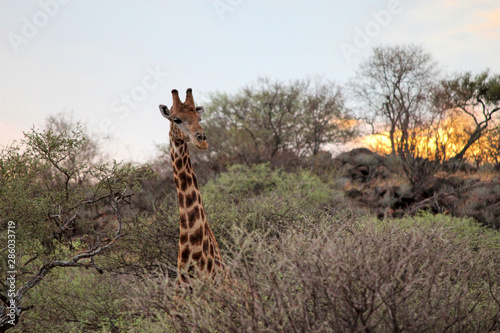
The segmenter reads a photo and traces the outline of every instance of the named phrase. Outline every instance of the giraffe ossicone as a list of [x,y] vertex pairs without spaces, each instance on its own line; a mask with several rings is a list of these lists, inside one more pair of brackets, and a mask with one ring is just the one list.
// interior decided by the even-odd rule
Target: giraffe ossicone
[[198,186],[197,179],[191,164],[188,149],[188,143],[192,143],[197,148],[201,150],[208,149],[207,137],[199,123],[203,112],[203,107],[195,105],[191,87],[186,92],[186,98],[184,103],[180,101],[178,90],[172,90],[173,105],[170,109],[164,105],[159,105],[160,113],[171,122],[169,135],[170,145],[170,154],[174,176],[174,181],[177,189],[180,217],[180,225],[178,264],[178,285],[189,285],[189,278],[212,278],[219,274],[225,274],[225,266],[217,243],[208,223],[201,194]]

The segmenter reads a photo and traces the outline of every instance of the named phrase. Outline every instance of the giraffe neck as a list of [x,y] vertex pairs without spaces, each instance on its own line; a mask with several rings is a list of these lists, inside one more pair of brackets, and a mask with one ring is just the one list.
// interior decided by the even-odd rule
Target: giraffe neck
[[222,260],[218,246],[207,221],[200,191],[197,183],[197,179],[192,167],[188,151],[188,146],[185,141],[173,139],[171,130],[170,141],[170,151],[178,197],[180,218],[180,231],[179,244],[178,267],[181,282],[187,282],[187,276],[183,273],[187,272],[191,276],[195,273],[205,275],[213,275],[218,267],[222,267]]

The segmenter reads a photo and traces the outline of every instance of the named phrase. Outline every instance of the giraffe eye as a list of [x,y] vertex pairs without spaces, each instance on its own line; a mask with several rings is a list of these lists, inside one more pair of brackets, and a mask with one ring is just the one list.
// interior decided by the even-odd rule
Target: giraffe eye
[[182,122],[183,121],[178,118],[175,118],[174,117],[173,122],[177,124],[181,124]]

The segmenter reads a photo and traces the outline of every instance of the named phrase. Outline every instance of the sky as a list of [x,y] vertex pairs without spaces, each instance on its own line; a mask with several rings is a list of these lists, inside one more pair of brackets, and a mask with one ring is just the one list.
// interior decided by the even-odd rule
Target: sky
[[500,74],[500,2],[496,0],[418,0],[363,0],[196,0],[141,0],[1,0],[0,5],[0,145],[7,146],[33,127],[42,129],[48,116],[63,113],[82,123],[113,159],[144,162],[154,158],[158,145],[167,143],[169,124],[159,113],[158,104],[172,105],[170,90],[178,89],[183,100],[186,88],[192,88],[196,104],[203,105],[215,91],[232,93],[262,77],[283,81],[319,77],[344,85],[376,46],[415,44],[424,47],[446,72],[480,72],[487,69]]

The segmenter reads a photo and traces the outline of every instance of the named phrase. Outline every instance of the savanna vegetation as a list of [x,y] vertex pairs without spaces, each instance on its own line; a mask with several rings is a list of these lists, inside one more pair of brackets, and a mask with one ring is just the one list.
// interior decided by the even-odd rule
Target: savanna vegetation
[[[208,218],[233,278],[212,285],[199,280],[188,293],[175,286],[178,234],[178,208],[168,149],[160,146],[158,158],[145,165],[109,160],[96,140],[82,126],[61,115],[49,117],[45,128],[26,131],[23,141],[2,149],[0,159],[1,276],[8,276],[10,260],[15,260],[16,282],[13,296],[10,280],[0,282],[0,331],[18,332],[495,332],[500,330],[500,152],[499,139],[500,75],[489,73],[444,74],[430,54],[418,46],[377,47],[345,87],[318,78],[284,82],[261,79],[233,94],[214,92],[205,105],[204,127],[211,147],[207,153],[192,151],[193,166],[199,178]],[[333,154],[331,148],[360,141],[371,147]],[[16,253],[9,253],[9,231],[15,231]],[[9,308],[11,298],[18,306]]]

